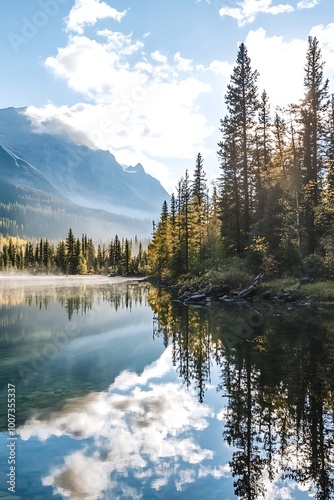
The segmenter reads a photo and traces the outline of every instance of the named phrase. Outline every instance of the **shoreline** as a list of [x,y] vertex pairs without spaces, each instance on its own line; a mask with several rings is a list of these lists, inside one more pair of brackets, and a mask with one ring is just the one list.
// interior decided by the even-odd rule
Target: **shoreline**
[[247,294],[242,297],[238,297],[240,290],[221,282],[209,280],[193,277],[194,281],[189,280],[185,280],[173,283],[164,281],[160,279],[147,277],[147,280],[155,286],[165,289],[178,295],[177,300],[186,304],[194,303],[207,302],[211,300],[217,300],[225,302],[234,302],[243,301],[249,304],[263,300],[278,303],[289,304],[294,303],[309,304],[313,303],[322,304],[334,304],[334,280],[317,280],[312,283],[301,284],[297,279],[291,278],[279,278],[267,281],[264,280],[254,287],[249,295]]

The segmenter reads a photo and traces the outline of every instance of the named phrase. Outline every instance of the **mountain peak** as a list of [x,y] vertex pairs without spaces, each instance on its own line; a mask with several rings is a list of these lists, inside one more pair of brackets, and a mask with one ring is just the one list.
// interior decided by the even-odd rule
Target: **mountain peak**
[[38,190],[40,198],[46,194],[55,196],[60,200],[73,206],[105,211],[109,213],[146,219],[158,216],[163,200],[168,198],[168,194],[157,179],[146,173],[142,165],[138,163],[134,166],[121,166],[109,151],[94,150],[86,146],[79,145],[67,136],[47,131],[47,126],[42,133],[37,133],[23,109],[8,108],[0,110],[0,142],[6,162],[0,163],[0,182],[5,181],[16,189],[27,189],[27,198],[32,189]]
[[130,173],[139,173],[147,175],[141,163],[139,163],[134,166],[131,166],[125,167],[125,170]]

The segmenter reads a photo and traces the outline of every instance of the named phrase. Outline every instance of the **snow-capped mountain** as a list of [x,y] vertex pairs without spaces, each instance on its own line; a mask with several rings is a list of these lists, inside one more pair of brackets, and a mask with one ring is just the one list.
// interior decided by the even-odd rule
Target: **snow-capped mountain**
[[[112,221],[112,216],[130,217],[143,220],[157,218],[164,200],[170,197],[158,180],[146,173],[142,165],[126,167],[119,164],[110,152],[101,150],[93,150],[85,146],[74,144],[64,132],[55,134],[38,133],[31,123],[24,109],[7,108],[0,110],[0,203],[17,202],[20,206],[35,204],[53,205],[52,211],[58,209],[76,211],[81,207],[88,217],[99,219],[96,211],[103,211],[105,217]],[[7,215],[0,212],[0,218]],[[146,230],[149,235],[150,226]]]

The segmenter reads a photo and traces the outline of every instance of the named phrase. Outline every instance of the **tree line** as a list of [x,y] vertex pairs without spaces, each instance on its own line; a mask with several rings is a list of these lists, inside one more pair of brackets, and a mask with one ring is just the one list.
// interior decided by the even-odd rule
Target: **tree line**
[[295,273],[302,266],[313,269],[319,266],[328,277],[334,277],[334,97],[329,92],[329,82],[324,77],[324,64],[317,37],[309,37],[304,72],[304,95],[298,104],[292,104],[284,108],[276,108],[272,114],[268,93],[264,90],[260,96],[257,84],[259,73],[251,68],[251,62],[244,44],[240,44],[235,65],[225,94],[226,114],[220,121],[221,140],[218,144],[220,174],[209,191],[201,153],[197,155],[193,177],[186,170],[168,204],[164,202],[159,222],[153,225],[153,236],[148,253],[152,273],[164,278],[174,278],[184,274],[200,274],[234,258],[247,265],[248,269],[261,270],[272,275]]
[[147,252],[144,248],[143,242],[136,237],[132,239],[125,238],[120,239],[117,235],[107,244],[99,243],[95,246],[92,239],[83,234],[81,238],[76,238],[70,228],[66,239],[55,244],[47,239],[41,238],[35,243],[10,237],[8,239],[0,238],[0,271],[13,270],[25,270],[39,272],[45,272],[71,274],[104,273],[121,275],[142,274],[147,273]]

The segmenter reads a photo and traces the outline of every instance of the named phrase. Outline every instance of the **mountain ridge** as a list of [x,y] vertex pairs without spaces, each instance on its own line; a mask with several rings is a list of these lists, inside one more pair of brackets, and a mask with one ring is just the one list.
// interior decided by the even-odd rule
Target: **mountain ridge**
[[[85,209],[87,215],[98,222],[98,217],[95,211],[106,213],[105,218],[111,221],[117,219],[116,215],[124,217],[135,218],[146,223],[159,215],[163,200],[170,197],[158,180],[146,173],[142,165],[138,163],[134,166],[123,166],[118,163],[114,155],[104,150],[94,150],[82,145],[75,144],[68,136],[65,131],[54,133],[37,132],[33,125],[25,113],[26,108],[11,108],[0,109],[0,181],[11,187],[12,199],[7,196],[4,187],[0,193],[0,205],[15,201],[22,206],[29,206],[29,200],[38,205],[38,199],[51,199],[55,210],[58,203],[62,210],[70,212],[79,208]],[[126,222],[122,232],[126,232]],[[0,217],[6,215],[0,211]],[[15,200],[14,191],[17,195],[17,200]],[[27,219],[23,225],[27,226]]]

